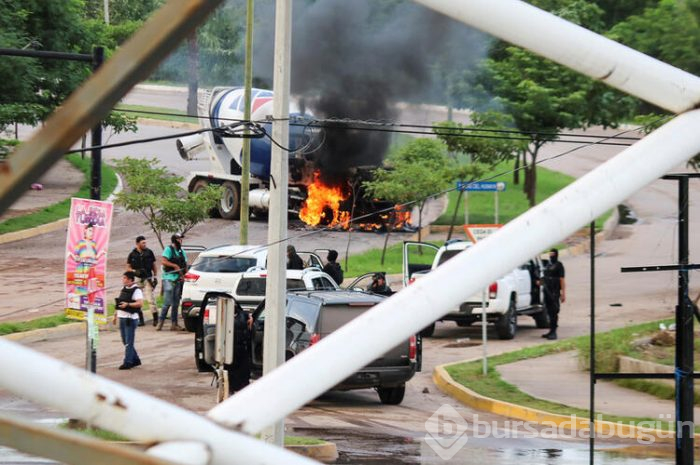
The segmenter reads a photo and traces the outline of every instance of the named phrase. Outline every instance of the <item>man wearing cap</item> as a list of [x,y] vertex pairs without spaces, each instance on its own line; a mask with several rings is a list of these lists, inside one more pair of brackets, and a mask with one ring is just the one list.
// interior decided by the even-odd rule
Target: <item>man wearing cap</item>
[[182,288],[184,275],[187,269],[187,258],[184,250],[182,250],[182,242],[183,236],[178,233],[172,235],[171,240],[171,244],[163,250],[162,263],[162,277],[164,302],[161,310],[160,319],[157,328],[158,331],[162,330],[169,308],[171,311],[171,331],[185,330],[178,325],[177,315],[180,297],[182,292]]
[[[142,290],[153,316],[153,326],[158,325],[158,311],[155,300],[155,289],[157,285],[157,281],[156,258],[152,250],[147,247],[145,236],[140,235],[135,238],[136,247],[130,253],[127,258],[127,271],[131,271],[135,273],[137,286]],[[139,326],[144,326],[144,319],[143,312],[140,308],[138,311],[140,321]]]
[[372,279],[372,283],[368,290],[373,293],[387,296],[391,296],[394,293],[391,289],[386,282],[386,278],[384,273],[378,272],[373,275]]

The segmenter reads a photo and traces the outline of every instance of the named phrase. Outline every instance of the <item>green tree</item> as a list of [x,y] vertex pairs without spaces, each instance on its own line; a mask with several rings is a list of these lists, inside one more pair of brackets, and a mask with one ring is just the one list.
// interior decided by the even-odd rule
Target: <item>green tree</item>
[[[91,54],[95,46],[102,45],[109,47],[115,45],[102,24],[83,15],[85,4],[83,0],[28,0],[21,2],[0,0],[0,47],[43,50]],[[36,125],[65,100],[68,95],[92,73],[91,63],[72,61],[18,57],[3,57],[0,61],[0,129],[15,123]],[[106,119],[105,124],[112,127],[117,132],[134,128],[135,119],[114,115]]]
[[[418,208],[419,242],[421,238],[422,214],[425,203],[432,194],[438,194],[445,190],[455,179],[472,176],[473,165],[460,165],[455,159],[448,157],[445,145],[438,140],[422,138],[412,141],[389,155],[386,161],[386,167],[374,170],[372,180],[363,183],[366,198],[378,198],[399,204],[414,202]],[[384,250],[388,241],[387,233]]]
[[184,178],[173,175],[160,165],[157,159],[135,159],[127,157],[116,162],[116,169],[124,178],[128,188],[117,194],[116,203],[123,206],[129,211],[140,213],[145,219],[145,224],[151,228],[163,248],[163,234],[179,232],[185,234],[198,224],[206,220],[220,197],[220,187],[211,185],[195,193],[187,193],[180,185]]
[[[501,109],[512,117],[515,127],[524,133],[530,141],[521,154],[525,172],[524,190],[531,205],[536,203],[536,165],[539,152],[543,145],[557,139],[560,132],[565,129],[583,128],[594,125],[615,127],[621,119],[631,116],[636,103],[635,99],[624,95],[602,84],[517,47],[504,45],[499,45],[492,50],[491,57],[484,61],[480,69],[474,76],[476,95],[471,98],[474,105],[494,109]],[[569,20],[597,31],[604,27],[601,19],[602,11],[594,4],[579,0],[572,0],[555,13]]]

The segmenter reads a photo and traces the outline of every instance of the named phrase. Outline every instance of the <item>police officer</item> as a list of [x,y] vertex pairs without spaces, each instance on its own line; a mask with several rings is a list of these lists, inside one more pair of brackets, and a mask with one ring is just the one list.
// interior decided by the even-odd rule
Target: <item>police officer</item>
[[558,315],[560,308],[560,302],[564,303],[566,299],[565,270],[563,265],[558,259],[558,249],[551,249],[549,255],[549,262],[544,271],[544,298],[546,307],[550,322],[550,331],[541,336],[549,340],[557,340]]
[[242,309],[242,307],[236,302],[234,314],[234,355],[233,363],[227,366],[229,381],[229,394],[233,394],[247,386],[250,382],[251,366],[251,353],[250,355],[251,339],[252,317]]

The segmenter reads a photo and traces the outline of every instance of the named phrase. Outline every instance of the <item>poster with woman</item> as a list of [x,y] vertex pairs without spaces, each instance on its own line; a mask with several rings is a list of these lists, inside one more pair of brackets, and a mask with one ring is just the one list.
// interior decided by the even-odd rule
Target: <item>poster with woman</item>
[[72,198],[66,248],[65,270],[66,316],[74,319],[85,320],[89,309],[94,310],[95,320],[99,323],[106,323],[106,286],[105,282],[107,255],[111,225],[112,211],[113,207],[111,203],[86,199]]

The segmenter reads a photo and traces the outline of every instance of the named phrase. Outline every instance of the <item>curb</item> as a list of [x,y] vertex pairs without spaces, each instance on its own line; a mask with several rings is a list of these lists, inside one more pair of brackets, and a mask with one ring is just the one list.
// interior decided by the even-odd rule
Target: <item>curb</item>
[[339,457],[336,444],[331,442],[326,442],[322,444],[310,445],[291,445],[285,446],[285,449],[289,450],[303,456],[325,463],[334,463]]
[[[21,240],[29,239],[40,235],[56,231],[62,229],[67,228],[69,220],[67,217],[59,220],[32,228],[22,230],[0,235],[0,245]],[[104,200],[112,203],[117,194],[123,190],[123,183],[121,177],[115,173],[117,178],[117,185],[114,190],[107,199]]]
[[[585,434],[581,437],[588,437],[590,419],[581,417],[556,414],[544,411],[490,398],[479,394],[454,381],[444,368],[448,366],[475,361],[481,358],[436,366],[433,372],[433,382],[443,392],[463,404],[478,410],[516,419],[575,432],[581,431]],[[596,435],[602,435],[606,438],[635,439],[646,442],[675,443],[675,432],[635,426],[607,421],[595,421],[595,429]],[[700,437],[700,435],[694,434],[695,438]]]

